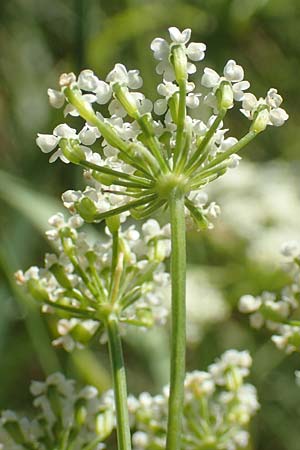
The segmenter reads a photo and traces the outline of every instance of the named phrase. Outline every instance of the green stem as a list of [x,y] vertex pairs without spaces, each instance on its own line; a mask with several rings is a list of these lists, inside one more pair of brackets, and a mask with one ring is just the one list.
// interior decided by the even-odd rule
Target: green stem
[[179,101],[178,114],[177,123],[176,144],[174,154],[174,165],[176,166],[178,159],[180,160],[183,145],[184,135],[184,129],[186,114],[186,80],[182,80],[179,84]]
[[114,316],[110,316],[107,322],[107,327],[109,347],[114,389],[115,402],[117,421],[117,428],[118,450],[131,450],[131,440],[127,400],[126,376],[121,341],[118,325],[118,319]]
[[172,326],[171,349],[170,395],[169,400],[168,426],[167,435],[167,450],[176,450],[180,449],[181,429],[184,389],[185,365],[186,327],[185,295],[186,273],[186,236],[185,223],[184,200],[184,194],[176,187],[171,193],[169,198],[171,230],[172,251],[171,264],[172,292]]

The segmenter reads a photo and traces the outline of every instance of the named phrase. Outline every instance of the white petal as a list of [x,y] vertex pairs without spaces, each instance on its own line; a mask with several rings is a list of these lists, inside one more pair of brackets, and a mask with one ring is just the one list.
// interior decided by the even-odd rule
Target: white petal
[[68,115],[70,115],[74,117],[78,117],[80,115],[76,108],[71,104],[67,104],[63,112],[65,118]]
[[256,107],[258,103],[257,99],[254,94],[250,93],[246,93],[244,96],[242,104],[242,108],[247,111],[251,111],[256,108]]
[[225,76],[227,80],[235,82],[236,81],[242,81],[244,77],[244,71],[242,67],[242,66],[235,64],[237,63],[233,60],[229,60],[225,66],[224,69],[224,76]]
[[151,43],[150,47],[151,49],[154,53],[154,58],[158,60],[163,60],[168,58],[170,49],[169,50],[169,45],[167,41],[161,38],[155,38]]
[[92,70],[87,69],[80,72],[78,79],[78,87],[83,90],[88,91],[94,91],[97,87],[99,80],[94,74]]
[[186,98],[186,103],[187,107],[191,108],[192,109],[197,108],[199,105],[199,100],[198,95],[192,94],[194,93],[189,93]]
[[217,86],[220,80],[220,77],[217,72],[212,69],[208,68],[204,68],[204,73],[201,80],[201,84],[206,87],[209,88],[213,88]]
[[136,89],[140,88],[143,84],[143,82],[142,78],[139,74],[139,70],[130,70],[128,73],[128,87],[131,89]]
[[114,68],[107,76],[106,81],[113,83],[117,82],[123,84],[127,85],[128,81],[128,76],[126,67],[122,64],[118,64],[120,63],[116,64]]
[[87,145],[93,145],[95,142],[97,138],[97,136],[94,130],[86,126],[84,126],[84,128],[80,131],[79,136],[79,138],[82,144]]
[[168,29],[171,40],[175,43],[180,44],[184,44],[188,42],[190,38],[191,34],[191,29],[186,29],[181,32],[180,31],[177,27],[171,27]]
[[47,93],[49,98],[50,105],[55,108],[58,109],[62,107],[65,101],[65,98],[63,93],[59,91],[52,89],[48,89]]
[[70,162],[63,154],[61,150],[62,149],[58,149],[57,151],[53,153],[49,159],[49,162],[52,163],[56,161],[59,157],[61,160],[61,161],[67,164]]
[[66,124],[60,124],[54,129],[53,133],[55,136],[60,137],[72,139],[76,139],[77,135],[76,133],[76,129],[74,129],[70,127]]
[[153,108],[153,104],[150,100],[145,98],[140,102],[139,111],[141,115],[143,115],[151,112]]
[[92,94],[84,94],[82,97],[84,100],[85,101],[91,104],[92,103],[94,103],[97,99],[96,95]]
[[278,94],[276,89],[272,88],[268,91],[266,98],[266,103],[270,106],[274,108],[275,108],[279,107],[283,100],[281,96]]
[[244,98],[245,94],[246,93],[242,92],[250,87],[250,83],[247,81],[243,81],[233,84],[232,88],[234,96],[234,99],[237,101],[242,101]]
[[58,143],[58,139],[59,140],[56,136],[44,134],[38,134],[38,136],[36,140],[36,144],[38,145],[42,152],[47,153],[52,152],[50,151],[54,150]]
[[96,91],[95,89],[95,93],[97,98],[97,102],[100,104],[104,104],[108,103],[111,98],[112,92],[111,86],[107,83],[101,80],[100,79]]
[[189,44],[186,51],[188,57],[193,61],[200,61],[204,59],[205,55],[206,45],[202,43],[195,43],[193,42]]
[[126,117],[127,113],[125,109],[123,107],[118,100],[114,99],[110,102],[110,103],[108,107],[109,112],[111,115],[115,115],[118,117]]
[[269,114],[270,120],[272,124],[273,125],[278,127],[283,125],[286,120],[288,120],[289,116],[284,109],[280,108],[276,108],[272,110],[271,110]]
[[197,68],[196,68],[195,64],[188,62],[187,63],[187,73],[190,74],[196,73]]
[[158,115],[162,115],[166,112],[167,108],[167,101],[164,99],[159,99],[154,102],[154,112]]

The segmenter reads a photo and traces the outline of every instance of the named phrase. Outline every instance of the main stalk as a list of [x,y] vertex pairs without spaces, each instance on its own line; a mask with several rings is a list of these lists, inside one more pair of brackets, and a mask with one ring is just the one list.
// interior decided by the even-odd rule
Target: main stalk
[[186,309],[185,302],[186,280],[186,232],[185,225],[184,194],[179,186],[171,191],[169,199],[171,230],[172,253],[171,260],[172,302],[172,323],[171,346],[170,388],[167,439],[167,450],[176,450],[180,449],[181,433],[182,415],[184,392],[186,337]]

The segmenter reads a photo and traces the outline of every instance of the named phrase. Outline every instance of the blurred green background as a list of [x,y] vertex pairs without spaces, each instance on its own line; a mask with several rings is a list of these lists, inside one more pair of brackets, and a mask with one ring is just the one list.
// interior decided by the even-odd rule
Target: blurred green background
[[[144,94],[156,99],[155,87],[159,81],[149,45],[154,36],[166,36],[167,27],[192,28],[194,41],[206,42],[208,48],[204,64],[221,72],[227,60],[233,58],[245,68],[246,77],[251,83],[251,92],[263,97],[269,87],[276,87],[286,100],[284,106],[290,115],[287,125],[279,129],[270,128],[247,149],[239,169],[212,187],[210,197],[221,205],[222,213],[214,230],[206,233],[189,232],[188,243],[189,270],[188,277],[188,309],[192,319],[189,325],[188,370],[205,369],[217,355],[228,348],[249,349],[255,359],[251,380],[257,387],[262,407],[252,426],[252,450],[299,450],[300,432],[300,388],[294,383],[294,370],[300,368],[300,358],[298,353],[287,358],[274,347],[267,331],[254,332],[249,328],[247,319],[237,312],[236,305],[240,295],[247,293],[257,294],[264,290],[279,291],[286,281],[280,270],[279,246],[289,238],[300,239],[299,121],[300,111],[299,81],[300,65],[300,0],[167,0],[163,1],[147,0],[2,0],[0,16],[0,149],[1,161],[0,184],[0,408],[14,408],[27,411],[30,399],[28,389],[30,379],[41,379],[47,374],[59,369],[83,383],[93,383],[101,390],[110,386],[107,352],[97,346],[71,355],[52,349],[51,341],[55,328],[50,319],[41,316],[38,309],[15,285],[13,275],[15,270],[42,263],[43,253],[49,248],[43,236],[48,216],[62,209],[58,199],[65,189],[82,187],[81,171],[58,162],[50,166],[45,156],[35,147],[36,132],[49,133],[57,123],[63,122],[62,112],[49,108],[46,91],[48,87],[56,88],[59,73],[91,68],[103,79],[116,62],[123,62],[130,68],[139,68],[144,79]],[[126,338],[125,354],[128,365],[129,388],[134,394],[146,389],[155,393],[168,378],[168,343],[166,330],[145,334],[133,333]],[[226,124],[234,136],[242,136],[248,124],[238,111],[232,113]]]

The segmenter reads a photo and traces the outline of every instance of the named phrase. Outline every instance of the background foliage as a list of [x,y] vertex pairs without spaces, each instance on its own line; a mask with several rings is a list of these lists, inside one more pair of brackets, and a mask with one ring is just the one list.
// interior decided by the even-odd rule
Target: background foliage
[[[60,368],[70,376],[96,385],[101,391],[109,386],[107,352],[97,347],[70,355],[62,351],[54,351],[49,340],[55,331],[53,326],[15,285],[12,274],[18,268],[40,263],[47,246],[43,237],[48,216],[62,208],[58,200],[64,189],[82,186],[81,171],[58,162],[51,166],[35,146],[36,132],[47,133],[63,119],[60,112],[50,109],[46,93],[48,87],[55,87],[60,73],[90,68],[103,78],[116,62],[124,62],[128,67],[140,69],[144,80],[144,92],[154,99],[158,78],[154,73],[154,63],[148,45],[154,37],[164,35],[168,25],[193,28],[193,40],[206,42],[208,49],[205,64],[220,71],[228,59],[233,58],[246,69],[246,78],[252,82],[252,91],[263,96],[269,87],[277,87],[286,101],[285,106],[291,117],[287,125],[279,129],[270,128],[247,151],[237,174],[213,187],[211,194],[223,207],[223,213],[214,231],[207,233],[190,233],[188,238],[189,274],[189,309],[194,320],[189,327],[191,341],[188,350],[188,369],[203,369],[221,352],[231,347],[242,349],[249,348],[254,356],[253,383],[257,386],[262,407],[253,425],[253,450],[297,450],[300,437],[300,389],[294,383],[294,370],[300,367],[299,354],[286,358],[269,341],[267,332],[251,332],[246,317],[241,317],[236,308],[239,296],[245,293],[258,293],[265,289],[278,291],[286,279],[279,269],[279,244],[292,237],[300,240],[299,122],[300,22],[300,2],[295,0],[151,0],[7,0],[2,3],[0,19],[0,151],[1,161],[0,184],[0,230],[1,236],[0,259],[0,408],[28,409],[28,385],[31,379],[39,379]],[[129,389],[135,393],[145,390],[155,393],[168,377],[168,343],[166,331],[127,336],[125,352],[128,365]],[[240,137],[246,124],[238,114],[231,114],[229,127]],[[93,231],[102,232],[101,226]]]

